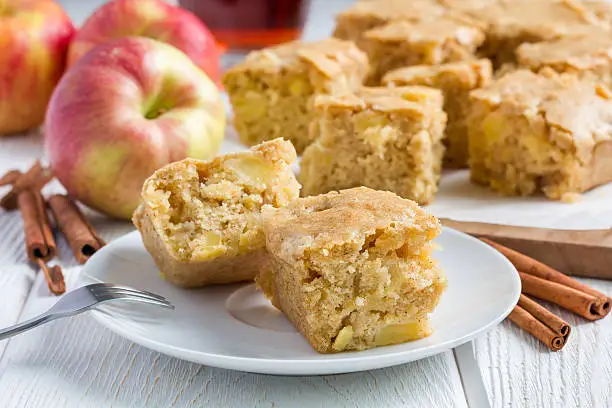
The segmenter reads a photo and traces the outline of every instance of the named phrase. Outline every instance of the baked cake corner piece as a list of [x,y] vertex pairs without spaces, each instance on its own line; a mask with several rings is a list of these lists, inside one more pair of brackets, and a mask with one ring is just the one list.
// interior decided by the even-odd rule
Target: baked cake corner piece
[[403,199],[392,193],[361,187],[317,196],[298,199],[282,209],[264,209],[263,222],[270,262],[268,266],[257,278],[258,285],[277,307],[281,309],[317,352],[326,353],[364,349],[415,340],[430,335],[429,314],[435,308],[446,285],[446,278],[431,256],[432,240],[441,232],[439,222],[412,201]]
[[253,279],[265,257],[265,241],[259,219],[261,208],[266,205],[273,207],[283,206],[298,197],[300,188],[290,167],[296,160],[295,150],[290,142],[278,139],[252,147],[250,151],[218,156],[209,161],[187,159],[167,165],[154,173],[144,184],[142,192],[142,201],[133,218],[134,223],[140,232],[145,246],[168,281],[179,286],[188,287],[198,287],[210,284],[227,283]]
[[283,137],[292,142],[299,155],[311,142],[308,131],[308,127],[311,120],[311,103],[316,94],[338,92],[360,86],[369,68],[367,57],[354,43],[333,38],[312,42],[295,41],[252,52],[241,62],[227,71],[222,79],[234,111],[234,124],[242,142],[249,146],[279,137]]
[[489,186],[505,195],[530,195],[540,191],[553,200],[574,201],[576,195],[612,180],[612,129],[609,124],[612,119],[612,96],[605,86],[570,75],[559,75],[549,69],[537,74],[525,69],[506,74],[486,87],[470,93],[472,108],[468,123],[471,177],[477,183]]

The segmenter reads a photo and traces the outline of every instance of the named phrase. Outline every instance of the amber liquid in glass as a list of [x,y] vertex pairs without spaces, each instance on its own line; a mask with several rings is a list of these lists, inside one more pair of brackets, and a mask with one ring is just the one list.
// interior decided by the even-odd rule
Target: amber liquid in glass
[[250,50],[264,47],[296,39],[300,36],[308,10],[310,0],[179,0],[180,5],[196,14],[209,28],[221,45],[233,50]]

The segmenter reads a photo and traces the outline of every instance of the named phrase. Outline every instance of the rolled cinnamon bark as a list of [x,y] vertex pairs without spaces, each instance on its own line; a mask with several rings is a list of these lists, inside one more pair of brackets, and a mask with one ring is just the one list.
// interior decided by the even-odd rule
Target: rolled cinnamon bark
[[594,316],[604,317],[610,312],[611,306],[610,298],[604,294],[534,259],[504,246],[488,239],[484,238],[479,239],[493,247],[509,259],[518,270],[531,275],[550,281],[558,283],[589,295],[595,299],[592,305],[593,309],[589,315]]
[[521,293],[518,304],[520,306],[537,319],[558,334],[562,336],[567,340],[567,338],[571,332],[571,328],[569,324],[559,317],[555,315],[533,300]]
[[523,308],[519,305],[516,305],[508,317],[512,321],[520,327],[528,332],[537,338],[546,345],[553,351],[558,351],[562,349],[566,343],[566,337],[556,333],[537,319]]
[[65,282],[61,268],[58,264],[51,267],[48,266],[44,260],[38,258],[37,262],[43,273],[49,289],[52,293],[56,295],[60,295],[64,293],[66,289]]
[[78,262],[83,264],[98,250],[105,245],[104,240],[98,236],[95,230],[82,213],[74,202],[66,196],[62,195],[55,195],[49,198],[49,205],[56,221],[59,227],[66,238]]
[[40,192],[26,190],[19,193],[18,198],[18,205],[20,209],[24,225],[25,238],[27,255],[31,261],[36,262],[39,260],[46,262],[51,259],[56,255],[56,245],[51,228],[44,201]]
[[43,167],[41,163],[38,160],[27,172],[20,175],[13,183],[13,187],[0,201],[0,207],[3,207],[6,211],[17,209],[17,198],[20,192],[28,189],[34,191],[39,191],[54,177],[49,169]]
[[18,170],[10,170],[0,178],[0,186],[3,186],[7,185],[14,184],[16,180],[20,177],[22,173]]
[[519,271],[522,287],[522,292],[540,299],[548,301],[580,315],[589,320],[597,320],[606,316],[598,314],[595,306],[596,302],[596,297],[559,283],[550,281]]

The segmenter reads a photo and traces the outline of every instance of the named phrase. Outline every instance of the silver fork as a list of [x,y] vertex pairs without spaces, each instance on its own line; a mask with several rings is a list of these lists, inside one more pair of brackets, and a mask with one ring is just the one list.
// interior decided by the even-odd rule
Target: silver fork
[[0,340],[11,337],[53,320],[78,314],[89,310],[99,305],[111,302],[120,302],[125,301],[129,302],[144,303],[174,310],[174,306],[164,297],[145,291],[139,290],[125,286],[102,283],[96,283],[78,288],[62,296],[55,305],[46,312],[38,316],[15,325],[4,329],[0,329]]

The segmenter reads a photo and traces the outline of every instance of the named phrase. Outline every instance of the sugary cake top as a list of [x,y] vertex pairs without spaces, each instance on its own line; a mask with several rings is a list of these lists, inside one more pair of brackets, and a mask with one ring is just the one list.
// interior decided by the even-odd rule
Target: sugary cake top
[[465,19],[442,17],[438,19],[413,23],[406,21],[394,21],[382,26],[368,31],[364,34],[364,38],[384,42],[392,42],[405,41],[411,43],[441,43],[451,39],[461,44],[468,45],[479,45],[483,43],[485,38],[483,31]]
[[470,93],[471,100],[484,102],[494,108],[504,105],[500,109],[504,112],[529,118],[542,117],[551,129],[549,135],[555,144],[571,149],[573,145],[580,149],[590,150],[596,143],[612,139],[612,95],[607,88],[588,81],[582,81],[572,75],[558,75],[551,70],[543,70],[539,75],[527,70],[518,70],[505,75],[485,88],[475,90]]
[[268,248],[275,256],[289,260],[298,258],[306,251],[318,251],[353,242],[363,242],[366,236],[387,234],[405,242],[415,239],[423,243],[431,240],[440,233],[440,226],[437,219],[420,208],[415,202],[402,198],[391,192],[373,190],[365,187],[359,187],[299,199],[280,209],[267,208],[263,210],[264,227]]
[[368,66],[367,57],[353,42],[332,38],[328,38],[314,42],[308,42],[294,41],[252,52],[248,54],[244,61],[231,68],[228,72],[237,73],[241,71],[263,71],[276,73],[283,69],[290,69],[302,66],[305,62],[330,78],[344,73],[348,69],[353,71],[355,65]]
[[351,93],[346,92],[333,95],[320,95],[315,98],[314,104],[316,108],[336,108],[347,109],[358,111],[369,109],[383,112],[404,111],[426,114],[433,110],[441,110],[443,102],[443,95],[440,90],[435,89],[423,86],[408,86],[404,87],[389,88],[387,87],[362,87]]
[[397,86],[413,85],[415,84],[431,86],[437,86],[442,78],[452,78],[449,82],[453,84],[461,84],[461,88],[468,89],[478,88],[487,85],[492,76],[492,66],[490,60],[486,59],[456,62],[438,65],[422,65],[406,67],[391,71],[383,77],[382,82],[384,85],[393,84]]
[[532,44],[526,43],[519,46],[516,52],[517,58],[519,65],[533,69],[537,69],[544,66],[551,66],[557,69],[564,67],[572,67],[580,70],[603,65],[612,65],[612,38],[609,33],[602,30],[598,30],[588,34],[563,38],[553,41],[536,43]]
[[419,21],[425,19],[433,19],[446,13],[447,10],[435,0],[379,0],[375,1],[361,1],[357,2],[351,7],[341,12],[337,16],[337,20],[346,19],[374,19],[381,23],[399,19],[413,21]]
[[559,35],[565,35],[590,29],[594,26],[603,25],[602,21],[597,18],[595,14],[583,7],[581,3],[570,0],[514,0],[506,2],[494,2],[489,5],[469,13],[478,19],[489,25],[489,30],[498,35],[511,35],[530,34],[545,38],[553,38]]

